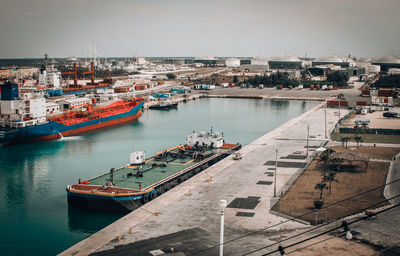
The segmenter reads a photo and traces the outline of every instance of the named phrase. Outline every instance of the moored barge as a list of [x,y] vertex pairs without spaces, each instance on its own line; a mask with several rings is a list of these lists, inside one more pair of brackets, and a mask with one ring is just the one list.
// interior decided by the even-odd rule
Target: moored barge
[[106,173],[88,180],[83,181],[79,180],[77,184],[67,186],[67,190],[68,204],[87,208],[98,211],[130,212],[165,192],[226,157],[241,148],[240,144],[226,144],[221,133],[210,133],[200,132],[187,135],[187,145],[179,145],[162,151],[157,153],[152,157],[146,160],[144,152],[135,152],[130,154],[130,164],[118,169],[112,169]]

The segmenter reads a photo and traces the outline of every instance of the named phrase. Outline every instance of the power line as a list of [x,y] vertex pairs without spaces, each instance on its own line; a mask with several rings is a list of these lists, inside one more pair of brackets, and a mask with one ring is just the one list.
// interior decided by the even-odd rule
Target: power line
[[398,244],[385,248],[384,249],[377,252],[370,256],[374,256],[381,255],[381,253],[391,249],[400,245],[400,244]]
[[[280,225],[297,219],[313,213],[318,211],[319,210],[314,210],[304,214],[296,216],[287,220],[267,227],[235,238],[228,240],[222,244],[224,245],[238,240],[261,232],[266,230]],[[399,179],[392,181],[360,193],[344,199],[338,201],[326,206],[321,208],[322,211],[322,209],[326,209],[330,207],[346,201],[371,192],[373,191],[394,183],[400,181],[400,179]],[[218,244],[198,251],[190,255],[196,255],[200,253],[220,246],[220,244]],[[365,209],[372,207],[370,206]],[[384,202],[387,200],[383,201]]]
[[334,238],[335,238],[335,236],[331,236],[325,239],[311,244],[300,248],[295,250],[285,254],[288,255],[293,253],[304,249],[315,245],[319,244],[323,242],[325,242]]
[[[332,223],[327,223],[317,227],[303,232],[290,237],[284,239],[279,242],[274,243],[263,247],[244,254],[241,255],[243,256],[248,255],[253,253],[281,243],[281,242],[289,240],[302,235],[309,232],[328,225]],[[341,228],[341,226],[340,226],[328,230],[321,233],[292,244],[284,247],[284,248],[288,248],[302,243],[313,239],[322,235],[327,234],[337,229]],[[381,211],[374,214],[379,214],[392,209],[396,207],[400,206],[400,204],[395,204],[397,205],[392,206]],[[348,223],[348,225],[364,220],[365,220],[366,217],[362,217],[360,218],[355,220]],[[386,200],[380,202],[365,208],[362,210],[365,210],[369,208],[380,204],[386,201]],[[278,252],[278,250],[274,250],[265,254],[262,255],[264,256],[269,255],[273,253]],[[395,198],[400,197],[400,195],[397,195],[389,199],[390,200]]]

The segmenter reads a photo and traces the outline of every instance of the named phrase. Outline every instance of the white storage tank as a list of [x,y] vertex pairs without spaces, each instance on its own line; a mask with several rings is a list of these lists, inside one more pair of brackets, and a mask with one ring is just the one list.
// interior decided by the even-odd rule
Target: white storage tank
[[400,74],[400,69],[398,68],[390,68],[389,71],[389,75],[398,74]]

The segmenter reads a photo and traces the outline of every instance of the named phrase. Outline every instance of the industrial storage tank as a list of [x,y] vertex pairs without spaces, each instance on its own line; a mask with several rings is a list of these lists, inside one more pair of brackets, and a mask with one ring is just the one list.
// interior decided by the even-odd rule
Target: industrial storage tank
[[385,71],[386,72],[390,70],[388,69],[395,68],[400,68],[400,58],[396,56],[384,56],[386,57],[382,57],[374,59],[372,62],[373,65],[378,65],[381,67],[381,71]]
[[298,58],[292,55],[279,55],[281,56],[276,56],[271,58],[268,62],[271,69],[300,69],[302,66],[302,61]]
[[225,61],[225,65],[228,67],[239,67],[240,65],[240,59],[234,58],[227,58]]
[[331,65],[329,64],[337,65],[343,67],[347,67],[349,66],[349,62],[347,62],[342,58],[334,54],[331,54],[326,56],[320,57],[315,59],[312,63],[313,66],[324,65]]
[[400,74],[400,69],[398,68],[393,68],[389,69],[389,74],[391,75],[395,75],[396,73],[396,75]]

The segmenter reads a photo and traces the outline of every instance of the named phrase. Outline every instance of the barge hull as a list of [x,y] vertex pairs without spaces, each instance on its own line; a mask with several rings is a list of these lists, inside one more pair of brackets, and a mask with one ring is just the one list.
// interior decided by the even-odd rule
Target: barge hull
[[130,195],[120,195],[116,194],[112,196],[106,196],[94,193],[84,193],[67,188],[68,205],[86,208],[95,211],[118,212],[129,212],[138,208],[149,201],[162,194],[204,170],[210,166],[220,161],[241,148],[241,145],[237,144],[230,149],[222,153],[218,153],[191,166],[179,172],[153,184],[148,187],[143,189],[144,193],[137,193]]

